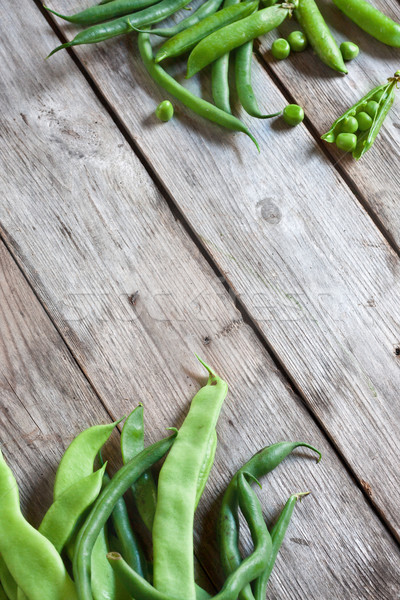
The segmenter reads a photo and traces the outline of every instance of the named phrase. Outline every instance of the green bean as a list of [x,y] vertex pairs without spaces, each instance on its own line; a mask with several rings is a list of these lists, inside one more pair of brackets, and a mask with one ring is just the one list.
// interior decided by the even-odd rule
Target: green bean
[[107,20],[126,15],[138,10],[157,4],[161,0],[113,0],[103,5],[96,5],[70,16],[61,14],[45,6],[43,7],[53,14],[69,22],[81,25],[93,25]]
[[[261,507],[256,496],[247,482],[243,474],[238,477],[238,497],[239,505],[248,524],[252,536],[254,547],[253,552],[243,560],[236,570],[228,576],[220,592],[211,598],[211,600],[236,600],[241,589],[261,574],[266,567],[272,552],[272,546],[271,537],[263,520]],[[125,562],[120,554],[112,552],[106,555],[112,567],[126,588],[136,600],[171,600],[171,593],[165,593],[158,590],[141,577]]]
[[257,453],[244,465],[239,470],[234,476],[228,486],[223,497],[217,527],[217,532],[219,541],[221,564],[224,572],[227,576],[235,570],[241,563],[241,557],[239,549],[239,522],[237,512],[237,508],[238,502],[236,489],[237,485],[237,478],[240,472],[246,472],[258,478],[270,472],[275,468],[295,449],[299,447],[306,447],[318,453],[321,458],[321,454],[313,447],[308,444],[301,442],[280,442],[265,448]]
[[[137,538],[133,531],[131,526],[127,508],[123,496],[116,501],[111,516],[112,521],[117,538],[121,546],[121,553],[127,561],[129,565],[148,580],[147,566],[143,551]],[[104,481],[107,486],[111,480],[107,474],[105,474]]]
[[122,419],[113,423],[102,425],[97,425],[86,429],[82,432],[74,439],[65,452],[59,464],[56,474],[54,486],[54,498],[56,499],[73,484],[87,476],[92,474],[94,461],[102,446],[106,443],[115,427],[121,422]]
[[348,72],[343,60],[340,50],[314,0],[299,0],[297,8],[295,10],[295,17],[303,29],[310,44],[323,63],[335,70],[345,74]]
[[380,11],[365,0],[333,0],[334,4],[348,17],[362,29],[378,40],[390,46],[396,47],[400,47],[400,24],[394,21]]
[[[143,411],[143,406],[139,405],[128,417],[124,424],[121,435],[121,450],[124,464],[144,449],[144,434]],[[153,477],[151,471],[147,471],[136,481],[132,489],[136,505],[141,518],[148,529],[151,530],[153,523],[157,497],[156,485]]]
[[197,114],[228,129],[244,133],[249,136],[259,150],[258,143],[241,121],[219,109],[208,102],[196,96],[182,86],[159,66],[154,63],[152,51],[148,33],[140,33],[138,37],[139,49],[144,64],[151,77],[165,90]]
[[192,51],[189,56],[187,68],[188,79],[221,56],[251,40],[264,34],[279,26],[291,12],[297,0],[293,0],[293,3],[286,3],[262,9],[243,19],[235,23],[226,26],[204,38],[198,43]]
[[[195,600],[193,553],[193,521],[199,476],[206,457],[222,405],[227,393],[227,384],[206,365],[202,363],[209,373],[209,377],[206,386],[202,387],[192,400],[188,414],[178,432],[176,440],[162,467],[159,475],[157,504],[153,527],[153,580],[155,588],[166,593],[174,589],[174,595],[185,600]],[[179,540],[179,544],[171,544],[171,539]]]
[[[212,63],[211,70],[211,82],[212,94],[215,105],[220,109],[231,115],[229,79],[229,70],[230,56],[229,52],[223,55]],[[237,4],[241,0],[224,0],[224,8]]]
[[117,578],[106,557],[109,550],[107,539],[106,526],[101,529],[94,545],[91,557],[91,587],[94,600],[130,600],[130,596],[126,590],[121,584]]
[[151,6],[136,13],[130,14],[108,22],[92,26],[78,33],[72,40],[57,47],[49,54],[47,58],[62,49],[78,45],[96,43],[104,41],[120,35],[131,33],[134,29],[145,27],[163,20],[188,4],[191,0],[161,0],[157,5]]
[[152,29],[151,33],[158,36],[170,38],[187,28],[198,23],[203,19],[215,13],[219,8],[223,0],[208,0],[199,6],[200,7],[190,15],[173,26],[168,28]]
[[18,587],[29,596],[29,600],[76,600],[76,593],[74,585],[65,568],[61,558],[51,543],[25,520],[20,509],[18,488],[17,483],[10,469],[5,462],[3,455],[0,450],[0,479],[1,501],[0,524],[0,551],[7,567]]
[[137,455],[117,472],[108,486],[102,491],[79,533],[76,542],[73,564],[73,571],[79,600],[92,600],[90,577],[91,554],[98,535],[110,516],[117,501],[141,475],[163,456],[173,444],[176,433],[150,446]]
[[254,117],[264,119],[274,117],[280,115],[281,111],[271,114],[264,114],[260,111],[251,82],[251,72],[253,53],[253,40],[251,40],[237,49],[235,55],[235,73],[236,87],[238,94],[239,100],[242,106],[247,113]]
[[87,509],[93,504],[100,492],[106,464],[102,468],[69,486],[55,501],[50,507],[46,513],[39,527],[38,531],[48,539],[60,554],[67,542],[70,540],[73,533],[79,520]]
[[211,600],[212,596],[205,590],[201,587],[199,585],[195,584],[196,592],[196,600]]
[[227,7],[204,19],[198,23],[184,30],[164,43],[158,51],[155,57],[155,62],[158,63],[166,58],[179,56],[191,49],[203,38],[227,25],[247,16],[256,10],[258,5],[258,0],[252,0],[252,1],[240,3],[236,5]]
[[0,581],[3,588],[9,600],[17,600],[17,585],[5,563],[4,559],[0,554]]
[[295,505],[299,499],[311,492],[305,492],[303,493],[298,493],[291,496],[286,503],[276,523],[271,531],[272,547],[272,554],[267,566],[263,573],[254,581],[254,592],[255,600],[265,600],[268,581],[271,574],[278,554],[283,541],[292,516]]
[[8,600],[8,598],[2,586],[0,584],[0,600]]

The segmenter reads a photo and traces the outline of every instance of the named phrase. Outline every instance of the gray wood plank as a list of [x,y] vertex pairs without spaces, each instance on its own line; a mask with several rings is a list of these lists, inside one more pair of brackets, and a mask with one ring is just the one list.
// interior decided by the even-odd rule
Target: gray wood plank
[[[317,467],[311,459],[292,457],[269,482],[263,499],[271,518],[291,492],[310,487],[315,499],[300,505],[270,589],[271,597],[295,598],[306,590],[309,598],[339,599],[351,591],[352,598],[392,600],[397,590],[395,571],[399,562],[397,548],[298,397],[292,391],[251,329],[244,324],[231,298],[171,212],[143,168],[66,53],[57,63],[43,63],[37,53],[29,51],[30,40],[21,34],[25,23],[29,21],[31,40],[40,37],[45,48],[55,41],[50,31],[44,30],[42,16],[28,0],[8,12],[3,34],[7,46],[15,48],[14,58],[6,54],[4,118],[8,134],[2,141],[0,157],[7,176],[2,183],[3,205],[0,219],[9,246],[112,415],[127,411],[139,399],[145,403],[149,441],[164,434],[166,426],[180,423],[204,373],[192,356],[195,350],[217,368],[230,384],[230,395],[224,407],[218,429],[220,441],[214,472],[199,510],[196,530],[197,552],[214,581],[220,581],[213,528],[217,501],[231,474],[255,451],[271,442],[289,438],[308,438],[324,451],[324,459]],[[60,74],[68,71],[72,79],[66,88]]]
[[[126,126],[140,150],[219,267],[285,368],[296,382],[309,406],[325,426],[355,472],[372,493],[372,500],[392,524],[399,523],[399,505],[397,501],[398,474],[396,464],[399,448],[398,422],[400,418],[397,400],[400,383],[400,363],[394,351],[400,342],[399,303],[399,260],[358,202],[304,127],[287,128],[277,120],[271,124],[252,121],[251,126],[261,144],[262,152],[259,157],[246,137],[224,132],[177,106],[178,117],[167,125],[157,123],[152,111],[166,94],[150,81],[142,66],[132,38],[95,46],[78,48],[77,53],[85,67]],[[252,76],[258,97],[268,99],[268,110],[284,105],[285,100],[257,62]],[[194,91],[207,86],[207,79],[188,83]],[[53,59],[62,71],[60,56]],[[67,3],[60,0],[61,9],[67,10]]]
[[[266,62],[284,85],[297,103],[303,106],[307,115],[319,136],[326,132],[334,121],[371,89],[387,80],[399,67],[399,50],[384,45],[365,33],[340,12],[330,1],[322,0],[319,4],[322,12],[339,43],[350,39],[360,46],[360,55],[348,64],[349,75],[344,76],[336,74],[320,62],[311,50],[291,56],[289,60],[277,61],[272,58],[270,49],[273,39],[299,27],[294,20],[283,25],[279,33],[273,32],[262,39],[260,51]],[[326,148],[332,155],[335,162],[347,175],[363,202],[381,223],[383,228],[395,242],[398,250],[400,246],[398,167],[400,160],[400,98],[398,94],[396,100],[372,149],[358,162],[336,148],[335,144],[325,144]],[[400,6],[397,0],[373,0],[372,4],[394,19],[400,22]]]

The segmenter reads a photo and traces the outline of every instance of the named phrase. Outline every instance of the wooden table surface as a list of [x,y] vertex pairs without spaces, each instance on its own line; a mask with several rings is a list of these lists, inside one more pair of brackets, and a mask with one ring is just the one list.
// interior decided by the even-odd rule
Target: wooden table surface
[[[400,99],[399,95],[372,150],[358,163],[318,139],[345,109],[400,67],[399,51],[374,41],[342,16],[330,2],[321,0],[321,8],[339,40],[352,39],[362,50],[345,77],[330,72],[310,50],[281,62],[272,61],[269,50],[274,33],[258,43],[252,80],[261,104],[268,112],[294,101],[306,108],[305,124],[291,129],[279,121],[257,121],[239,113],[261,144],[260,155],[246,136],[222,130],[176,104],[176,118],[164,125],[153,116],[156,105],[168,96],[152,82],[141,64],[134,36],[43,58],[62,40],[70,39],[75,29],[46,13],[35,0],[6,1],[1,20],[1,240],[1,447],[19,482],[24,513],[37,526],[49,503],[56,465],[71,439],[86,426],[116,419],[143,401],[148,443],[164,435],[166,426],[179,425],[205,374],[193,355],[196,351],[223,376],[231,388],[218,423],[219,443],[215,466],[197,513],[195,543],[198,562],[217,589],[221,583],[214,529],[216,512],[222,491],[235,470],[258,449],[283,439],[302,439],[319,447],[324,457],[318,466],[308,452],[297,452],[267,479],[260,494],[268,521],[272,521],[290,493],[310,489],[313,493],[298,506],[271,580],[269,599],[400,599],[398,543],[400,539],[399,463],[400,317]],[[68,14],[84,5],[78,0],[58,0],[50,6]],[[399,21],[398,1],[374,0],[374,4]],[[186,84],[210,97],[207,77]],[[117,457],[117,433],[108,455]],[[291,22],[280,33],[296,27]]]

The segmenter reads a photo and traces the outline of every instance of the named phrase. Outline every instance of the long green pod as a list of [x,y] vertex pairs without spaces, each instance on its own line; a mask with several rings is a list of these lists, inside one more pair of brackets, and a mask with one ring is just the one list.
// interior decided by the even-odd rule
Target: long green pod
[[76,541],[73,562],[73,572],[79,600],[93,600],[90,578],[91,556],[93,548],[98,536],[111,514],[117,501],[146,470],[163,457],[173,444],[176,433],[146,448],[118,471],[110,482],[101,493],[80,531]]
[[308,444],[303,442],[290,442],[286,441],[274,444],[265,448],[258,452],[246,463],[239,470],[233,477],[226,490],[223,497],[217,525],[217,532],[220,550],[221,565],[226,576],[235,571],[241,563],[242,560],[239,549],[239,523],[237,511],[238,502],[237,493],[237,477],[242,472],[249,473],[258,479],[267,474],[277,467],[289,454],[297,448],[302,447],[309,448],[315,452],[321,457],[320,452]]
[[93,6],[70,16],[61,14],[45,6],[46,9],[53,14],[71,23],[82,25],[93,25],[111,19],[126,15],[138,10],[157,4],[161,0],[112,0],[106,4]]
[[222,0],[207,0],[195,11],[191,15],[180,21],[175,25],[167,28],[152,29],[151,34],[168,38],[172,37],[187,28],[199,22],[203,19],[213,14],[218,10],[222,3]]
[[271,530],[272,548],[272,553],[266,568],[260,576],[254,581],[254,594],[255,600],[265,600],[268,581],[273,569],[279,551],[282,544],[294,510],[294,508],[298,500],[310,493],[308,492],[294,494],[289,498],[281,512],[277,521]]
[[[235,571],[228,576],[220,592],[211,598],[211,600],[236,600],[241,590],[260,575],[266,567],[272,552],[272,544],[271,537],[263,520],[261,507],[256,496],[241,473],[239,477],[238,494],[239,505],[248,524],[254,547],[253,552],[243,560]],[[171,600],[171,594],[161,592],[136,573],[123,559],[119,553],[113,552],[106,555],[112,567],[126,588],[136,600]]]
[[372,125],[368,131],[359,135],[358,142],[356,147],[352,154],[354,159],[358,160],[370,149],[377,136],[382,125],[394,101],[395,96],[394,87],[395,83],[391,83],[387,89],[387,96],[381,102],[378,110],[373,119]]
[[59,464],[56,474],[54,486],[54,498],[55,500],[72,485],[78,481],[92,474],[94,462],[102,446],[106,443],[115,427],[120,423],[122,419],[113,423],[93,426],[84,430],[77,436],[73,440],[66,450]]
[[51,542],[30,525],[23,516],[20,509],[18,488],[17,483],[0,450],[0,488],[1,492],[0,501],[1,505],[0,518],[0,552],[11,575],[20,589],[32,600],[77,600],[75,587],[65,568],[63,561]]
[[[177,600],[196,600],[193,557],[193,521],[196,504],[197,486],[201,470],[207,454],[211,436],[215,429],[221,408],[227,393],[227,384],[208,366],[202,363],[208,371],[209,377],[206,385],[200,389],[191,402],[188,414],[178,432],[176,440],[162,467],[159,475],[157,504],[153,527],[153,580],[155,589],[167,594],[173,590]],[[171,539],[179,540],[178,544],[171,544]]]
[[205,456],[204,461],[201,467],[197,484],[196,493],[195,507],[196,509],[200,500],[209,477],[210,472],[213,465],[216,451],[217,447],[217,435],[215,429],[211,435],[208,445],[207,451]]
[[251,40],[238,48],[235,53],[235,76],[236,88],[239,100],[242,106],[247,113],[254,117],[264,119],[278,116],[283,111],[279,111],[272,114],[264,114],[260,111],[251,81],[251,77],[253,53],[253,40]]
[[226,7],[212,15],[208,16],[198,23],[188,28],[171,38],[162,45],[156,54],[155,59],[156,64],[167,58],[178,56],[190,50],[203,38],[227,25],[235,22],[249,15],[257,9],[258,4],[258,0],[253,0],[248,2],[243,2],[232,6]]
[[161,21],[170,16],[188,4],[191,0],[161,0],[158,4],[129,15],[124,16],[102,24],[94,25],[80,32],[69,42],[62,44],[54,49],[48,56],[48,58],[61,49],[84,44],[98,43],[112,38],[117,36],[131,33],[134,29],[145,27]]
[[297,20],[303,29],[308,40],[313,49],[319,57],[326,65],[339,72],[346,74],[348,73],[340,49],[316,4],[315,0],[299,0],[298,5],[294,13]]
[[9,600],[17,600],[17,585],[10,572],[1,554],[0,555],[0,582]]
[[262,9],[243,19],[232,24],[228,25],[209,35],[200,41],[191,52],[188,59],[187,70],[187,78],[189,78],[223,55],[251,40],[265,34],[279,26],[291,12],[294,7],[297,0],[293,0],[293,3],[286,3]]
[[91,557],[91,587],[94,600],[130,600],[130,596],[125,587],[121,585],[107,559],[107,554],[109,551],[106,526],[101,529],[94,545]]
[[85,512],[94,502],[98,496],[101,490],[103,477],[106,466],[106,463],[102,468],[78,481],[70,486],[55,500],[46,513],[38,529],[39,532],[52,542],[57,551],[60,553],[73,534],[80,519]]
[[228,114],[206,101],[193,94],[181,85],[160,66],[154,63],[152,49],[150,42],[148,33],[139,33],[138,38],[139,51],[145,66],[151,77],[165,90],[181,102],[187,107],[197,114],[228,129],[244,133],[250,138],[259,150],[258,143],[243,123],[238,119]]
[[[124,465],[136,455],[144,449],[144,432],[143,405],[139,404],[126,419],[121,434],[121,451]],[[155,482],[150,469],[140,477],[132,488],[134,499],[139,513],[146,527],[151,530],[154,518],[157,498],[157,491]]]
[[370,35],[387,45],[395,47],[400,47],[400,24],[394,21],[365,0],[333,0],[334,4],[349,18],[362,29]]

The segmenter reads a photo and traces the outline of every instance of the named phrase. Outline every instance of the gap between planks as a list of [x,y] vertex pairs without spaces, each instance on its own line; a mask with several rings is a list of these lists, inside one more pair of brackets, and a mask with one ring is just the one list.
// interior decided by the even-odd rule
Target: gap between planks
[[[86,80],[89,86],[101,103],[135,154],[165,200],[173,216],[180,223],[191,240],[234,300],[243,320],[253,331],[272,359],[277,368],[284,376],[292,390],[298,395],[307,411],[337,455],[355,484],[362,492],[368,504],[394,539],[400,546],[400,538],[383,511],[374,503],[367,490],[320,419],[313,412],[302,391],[250,315],[246,307],[236,295],[234,287],[221,272],[218,266],[190,224],[185,215],[168,192],[156,172],[146,159],[144,154],[119,116],[86,69],[72,48],[67,48],[68,53]],[[322,143],[315,128],[307,118],[305,125],[319,147],[323,149],[324,153],[388,243],[395,252],[400,256],[400,250],[377,216],[368,206],[362,195],[347,173],[340,166]],[[13,252],[4,234],[0,229],[0,237],[19,268],[22,274],[60,336],[83,375],[89,383],[107,413],[111,416],[95,386],[74,354],[66,339],[54,321],[51,315],[37,294],[26,275],[23,266]],[[293,97],[280,79],[270,68],[263,57],[257,51],[257,59],[277,87],[289,102],[293,102]],[[61,41],[66,42],[67,40],[51,16],[37,0],[33,0],[36,6]]]

